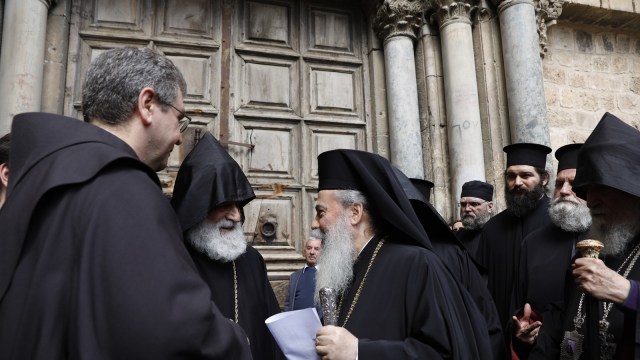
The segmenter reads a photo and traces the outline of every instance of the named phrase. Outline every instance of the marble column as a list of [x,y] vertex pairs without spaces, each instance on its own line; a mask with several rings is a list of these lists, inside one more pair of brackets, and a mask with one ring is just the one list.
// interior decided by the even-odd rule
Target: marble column
[[421,20],[419,15],[422,11],[422,3],[417,0],[385,0],[377,9],[375,25],[377,34],[384,41],[385,72],[390,145],[390,162],[411,178],[424,179],[424,169],[418,101],[414,46],[416,36],[415,31],[419,28]]
[[5,4],[2,37],[2,48],[0,54],[0,113],[0,133],[4,134],[10,130],[11,123],[13,116],[19,113],[31,111],[40,111],[41,107],[45,42],[47,22],[47,12],[52,3],[52,0],[6,0]]
[[462,2],[448,2],[440,5],[437,11],[441,42],[448,129],[448,140],[452,189],[452,196],[454,201],[459,198],[462,186],[466,182],[472,180],[485,181],[485,167],[479,102],[470,14],[472,8],[470,4]]
[[507,0],[501,2],[498,7],[502,42],[511,135],[511,143],[526,142],[531,142],[550,145],[542,67],[534,4],[531,0]]
[[41,111],[59,114],[63,114],[65,93],[65,89],[67,70],[67,59],[69,44],[71,5],[72,0],[58,0],[55,6],[50,10],[47,23],[46,42],[46,48],[44,62],[44,67]]

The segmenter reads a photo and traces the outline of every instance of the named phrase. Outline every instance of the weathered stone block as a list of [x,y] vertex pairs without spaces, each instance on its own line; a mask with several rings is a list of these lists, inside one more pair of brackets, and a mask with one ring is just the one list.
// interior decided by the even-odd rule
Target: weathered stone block
[[579,95],[576,89],[569,88],[564,86],[560,91],[560,105],[564,108],[575,109],[581,107],[581,100]]
[[595,38],[596,52],[598,54],[605,54],[614,52],[614,47],[615,35],[612,33],[606,32],[598,33]]
[[638,112],[638,107],[640,104],[640,96],[636,94],[630,93],[624,93],[618,95],[617,100],[617,109],[623,112],[637,114]]
[[612,72],[617,74],[622,73],[627,73],[629,70],[629,60],[627,56],[621,55],[617,55],[612,57]]
[[593,39],[593,35],[590,33],[582,30],[578,30],[575,34],[575,40],[578,52],[589,53],[593,53],[594,49]]
[[[568,50],[573,51],[575,44],[574,35],[575,37],[574,31],[572,28],[560,26],[553,26],[549,28],[547,35],[549,41],[549,47],[553,49],[564,50]],[[550,52],[555,53],[555,50]]]
[[634,12],[633,0],[603,0],[603,7],[607,9],[607,6],[605,6],[605,1],[608,1],[608,8],[612,10],[616,10],[628,12]]
[[563,68],[556,66],[543,66],[543,73],[544,79],[557,84],[566,84],[566,79],[565,71]]
[[547,106],[556,106],[558,105],[559,95],[559,89],[558,85],[546,82],[544,85],[545,97]]
[[625,54],[629,52],[631,40],[628,34],[617,34],[616,37],[616,43],[615,48],[616,52]]
[[575,88],[586,88],[588,83],[588,77],[587,73],[579,72],[571,72],[568,76],[568,85]]
[[629,85],[629,90],[634,93],[636,94],[640,94],[640,77],[631,77]]
[[593,56],[592,59],[591,64],[591,68],[593,71],[604,72],[610,72],[611,68],[611,65],[608,56]]

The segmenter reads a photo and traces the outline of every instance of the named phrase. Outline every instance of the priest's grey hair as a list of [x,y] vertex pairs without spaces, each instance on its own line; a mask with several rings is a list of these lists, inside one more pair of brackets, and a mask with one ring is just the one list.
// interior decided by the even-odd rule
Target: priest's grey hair
[[369,225],[373,233],[376,233],[376,228],[377,216],[375,212],[370,209],[368,200],[365,195],[361,192],[357,190],[335,190],[335,196],[342,205],[344,209],[351,205],[356,204],[362,204],[365,212],[369,215],[370,219]]
[[550,221],[556,226],[568,232],[583,232],[589,230],[592,220],[590,211],[585,202],[578,199],[574,196],[566,196],[562,197],[554,198],[551,202],[549,210]]
[[487,221],[489,221],[491,217],[491,214],[488,207],[485,202],[485,207],[480,211],[476,214],[472,212],[466,213],[462,216],[461,221],[465,229],[470,230],[481,229]]
[[[230,262],[236,259],[246,251],[247,243],[242,230],[242,226],[240,222],[235,223],[224,218],[216,223],[214,223],[206,219],[200,223],[189,229],[185,235],[186,240],[190,244],[198,251],[206,255],[211,259],[223,262]],[[233,226],[232,230],[223,234],[219,231],[221,227],[230,227]]]

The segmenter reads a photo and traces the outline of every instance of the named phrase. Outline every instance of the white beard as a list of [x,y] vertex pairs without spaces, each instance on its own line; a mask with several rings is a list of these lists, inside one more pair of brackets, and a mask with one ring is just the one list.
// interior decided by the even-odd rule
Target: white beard
[[466,214],[462,217],[461,221],[465,229],[470,230],[481,229],[484,225],[490,219],[491,215],[488,211],[484,211],[477,214],[471,213]]
[[551,222],[556,226],[567,232],[575,232],[573,233],[584,232],[590,228],[592,220],[589,208],[585,204],[574,198],[566,197],[562,198],[556,198],[552,200],[549,209],[549,214]]
[[[205,219],[204,221],[188,230],[186,235],[186,239],[195,249],[211,258],[211,259],[223,262],[229,262],[235,260],[246,251],[247,244],[242,229],[240,222],[234,223],[229,220],[223,219],[216,223],[213,223]],[[234,229],[221,235],[220,228],[233,226]]]
[[355,259],[355,248],[352,242],[349,230],[350,227],[347,215],[342,213],[334,225],[328,229],[326,233],[319,231],[312,232],[312,236],[319,238],[323,241],[323,246],[322,251],[318,259],[318,264],[319,270],[316,276],[316,286],[314,296],[316,303],[319,303],[319,290],[326,287],[335,289],[338,294],[342,293],[350,283],[353,277],[353,266]]

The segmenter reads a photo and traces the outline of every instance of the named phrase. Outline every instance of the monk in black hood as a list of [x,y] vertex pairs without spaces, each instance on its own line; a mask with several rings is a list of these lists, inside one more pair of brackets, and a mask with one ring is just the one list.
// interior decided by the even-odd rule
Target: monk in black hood
[[279,312],[279,305],[268,280],[265,264],[261,255],[251,246],[247,244],[242,228],[242,208],[255,197],[249,182],[240,167],[212,135],[207,132],[185,159],[178,173],[171,202],[180,220],[187,247],[201,275],[210,286],[212,298],[223,314],[240,325],[247,333],[254,359],[274,359],[278,353],[277,347],[264,321],[270,316]]

